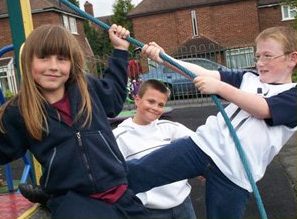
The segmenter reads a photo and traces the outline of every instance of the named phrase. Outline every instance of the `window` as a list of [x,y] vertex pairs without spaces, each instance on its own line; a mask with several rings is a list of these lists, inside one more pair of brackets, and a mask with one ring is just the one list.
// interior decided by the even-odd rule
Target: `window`
[[68,18],[68,16],[64,15],[63,16],[63,21],[64,27],[68,30],[70,30]]
[[193,37],[196,36],[198,36],[198,32],[197,19],[196,12],[197,11],[193,10],[192,9],[191,14],[192,27],[193,33]]
[[5,58],[0,58],[0,87],[2,90],[3,94],[4,94],[9,91],[13,93],[11,94],[15,94],[18,92],[16,80],[15,73],[13,58],[9,57]]
[[254,52],[254,48],[252,47],[245,47],[247,48],[242,48],[227,50],[226,53],[226,59],[227,67],[232,68],[247,68],[254,67],[255,65],[253,60]]
[[74,17],[69,17],[70,31],[73,33],[77,33],[77,29],[76,20]]
[[79,33],[77,32],[77,28],[76,19],[74,17],[66,16],[68,15],[63,15],[63,23],[65,28],[68,29],[71,33],[75,34]]
[[282,14],[282,20],[290,20],[295,19],[295,18],[297,14],[297,9],[296,7],[286,6],[288,5],[283,5],[281,6]]

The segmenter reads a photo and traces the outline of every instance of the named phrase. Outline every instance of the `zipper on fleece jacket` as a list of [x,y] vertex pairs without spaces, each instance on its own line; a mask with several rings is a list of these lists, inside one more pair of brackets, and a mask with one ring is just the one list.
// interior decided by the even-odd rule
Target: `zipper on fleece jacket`
[[96,187],[96,186],[93,176],[92,177],[90,166],[86,155],[85,150],[83,146],[80,132],[77,132],[76,135],[77,137],[80,150],[81,150],[82,156],[83,161],[87,169],[87,172],[88,176],[94,187],[95,189]]
[[50,174],[52,167],[53,161],[55,157],[56,153],[56,147],[55,147],[52,155],[50,159],[49,168],[48,166],[48,171],[45,182],[45,188],[46,188],[48,183]]

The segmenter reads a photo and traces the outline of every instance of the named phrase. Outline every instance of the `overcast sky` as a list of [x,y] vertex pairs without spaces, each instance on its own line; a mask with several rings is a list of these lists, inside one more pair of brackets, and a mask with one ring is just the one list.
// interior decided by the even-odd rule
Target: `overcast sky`
[[[94,16],[97,17],[109,15],[113,14],[112,13],[112,6],[116,0],[89,0],[87,1],[93,4]],[[84,6],[83,6],[87,0],[79,0],[80,4],[80,8],[83,9],[84,9]],[[135,6],[143,0],[133,0],[131,1],[134,6]]]

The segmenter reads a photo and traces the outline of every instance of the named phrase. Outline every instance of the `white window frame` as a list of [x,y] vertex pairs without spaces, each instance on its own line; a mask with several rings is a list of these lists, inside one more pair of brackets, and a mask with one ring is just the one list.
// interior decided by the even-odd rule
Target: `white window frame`
[[78,34],[77,29],[77,27],[76,18],[72,17],[69,17],[69,24],[71,33],[76,34]]
[[192,25],[193,37],[198,36],[198,25],[196,12],[195,10],[191,10],[191,17]]
[[1,58],[1,60],[7,59],[9,60],[8,64],[4,66],[0,66],[0,86],[4,95],[7,90],[8,90],[12,92],[13,94],[17,94],[18,92],[17,84],[16,79],[14,65],[14,59],[11,57],[7,57],[5,58]]
[[75,17],[68,16],[64,14],[63,17],[63,21],[64,27],[68,30],[73,34],[78,34],[77,30],[77,26],[76,19]]
[[295,17],[297,13],[297,9],[296,7],[292,7],[288,5],[282,5],[281,8],[282,16],[282,20],[284,21],[288,20],[292,20],[296,18]]
[[226,58],[226,64],[228,68],[250,68],[255,66],[254,60],[254,47],[242,47],[244,48],[239,48],[227,50],[225,54]]
[[68,16],[67,15],[63,15],[63,23],[64,27],[68,30],[70,30]]

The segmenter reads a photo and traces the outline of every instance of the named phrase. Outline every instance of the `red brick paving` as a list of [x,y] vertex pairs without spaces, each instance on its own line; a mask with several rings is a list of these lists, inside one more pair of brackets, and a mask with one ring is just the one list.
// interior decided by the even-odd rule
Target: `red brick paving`
[[8,194],[0,195],[0,218],[11,219],[15,219],[19,217],[20,216],[34,205],[35,204],[28,201],[28,200],[24,198],[21,194],[17,193],[12,193],[14,194]]

